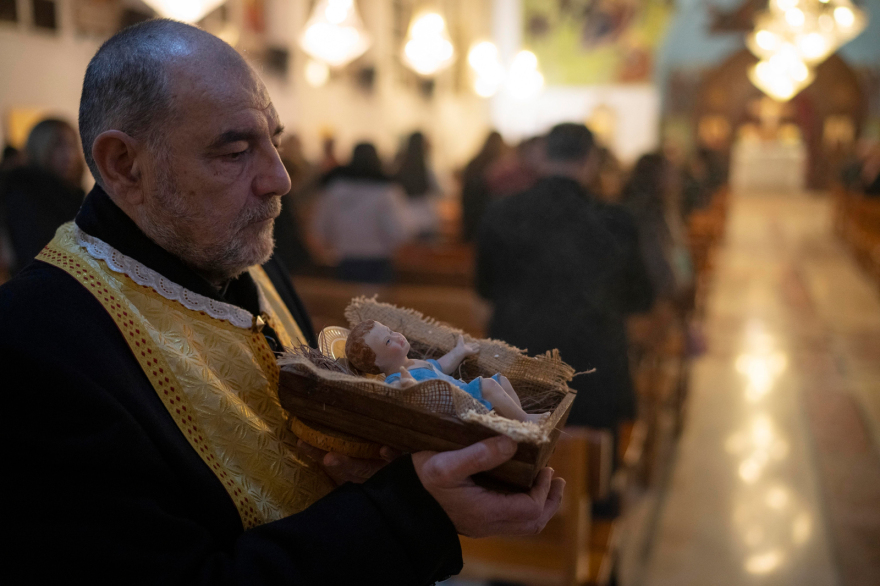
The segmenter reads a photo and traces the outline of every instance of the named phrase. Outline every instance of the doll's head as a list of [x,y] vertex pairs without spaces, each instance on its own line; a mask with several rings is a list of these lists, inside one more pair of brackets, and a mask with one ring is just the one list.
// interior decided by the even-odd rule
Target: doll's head
[[403,335],[393,331],[385,325],[373,320],[365,320],[354,327],[350,333],[346,342],[345,350],[346,356],[351,365],[364,373],[375,374],[383,373],[387,375],[397,372],[406,363],[410,345]]

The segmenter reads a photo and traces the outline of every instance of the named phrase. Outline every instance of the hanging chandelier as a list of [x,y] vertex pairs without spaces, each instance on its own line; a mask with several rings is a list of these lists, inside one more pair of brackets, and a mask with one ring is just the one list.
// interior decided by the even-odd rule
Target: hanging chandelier
[[749,77],[757,87],[775,99],[782,101],[790,99],[811,83],[815,77],[812,68],[825,60],[839,48],[860,34],[867,25],[867,18],[864,12],[853,5],[851,0],[771,0],[769,9],[757,15],[753,32],[748,35],[746,41],[748,47],[761,61],[749,71]]
[[472,46],[468,54],[468,61],[474,77],[474,91],[481,97],[487,98],[492,96],[500,89],[505,77],[505,70],[500,61],[497,47],[489,41],[483,41]]
[[143,0],[147,5],[163,17],[190,23],[195,23],[201,20],[208,14],[226,2],[226,0]]
[[431,77],[450,66],[455,58],[455,51],[449,36],[444,18],[437,12],[424,12],[415,17],[410,25],[402,56],[405,64],[418,74],[425,77]]
[[537,57],[530,51],[524,50],[517,53],[507,69],[502,65],[497,47],[492,42],[484,41],[473,45],[468,54],[468,60],[473,76],[475,93],[481,97],[487,98],[493,96],[503,87],[508,95],[517,101],[526,101],[538,95],[544,87],[544,78],[539,69]]
[[314,59],[333,67],[342,67],[363,54],[370,46],[370,38],[366,32],[353,0],[320,0],[316,4],[299,40],[300,47]]

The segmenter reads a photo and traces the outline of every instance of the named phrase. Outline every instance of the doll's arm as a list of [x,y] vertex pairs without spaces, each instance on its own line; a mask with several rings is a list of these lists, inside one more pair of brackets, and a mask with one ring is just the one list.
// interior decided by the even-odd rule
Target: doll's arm
[[452,374],[460,364],[464,358],[477,354],[480,350],[479,345],[475,343],[465,343],[463,337],[459,335],[456,345],[452,350],[438,359],[437,360],[442,370],[446,374]]
[[390,385],[397,388],[407,388],[417,383],[418,382],[405,367],[401,367],[399,371],[400,377],[391,382],[385,381]]

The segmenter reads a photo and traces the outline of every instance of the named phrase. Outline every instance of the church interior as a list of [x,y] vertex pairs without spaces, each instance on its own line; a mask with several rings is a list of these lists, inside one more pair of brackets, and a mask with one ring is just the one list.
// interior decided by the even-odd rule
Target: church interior
[[[420,312],[477,338],[490,338],[493,303],[479,283],[481,234],[495,204],[532,187],[541,173],[544,138],[557,123],[587,125],[596,143],[587,192],[603,205],[619,206],[650,223],[640,247],[649,270],[661,266],[652,307],[626,316],[627,357],[636,405],[611,428],[567,426],[549,463],[568,483],[561,507],[540,535],[517,538],[462,539],[464,570],[444,585],[767,585],[854,586],[880,584],[880,0],[0,0],[0,130],[4,147],[0,179],[0,283],[9,280],[38,253],[61,223],[71,220],[94,181],[85,166],[76,129],[83,74],[102,42],[124,27],[158,16],[193,23],[231,44],[259,74],[285,127],[280,155],[293,184],[275,224],[275,253],[285,264],[316,330],[345,324],[345,308],[354,297],[365,296]],[[359,262],[357,231],[333,229],[333,214],[346,212],[327,203],[335,179],[355,176],[362,154],[374,175],[396,187],[404,225],[378,259]],[[5,197],[17,168],[35,164],[35,129],[46,120],[58,120],[61,134],[43,165],[63,179],[73,208],[31,211]]]

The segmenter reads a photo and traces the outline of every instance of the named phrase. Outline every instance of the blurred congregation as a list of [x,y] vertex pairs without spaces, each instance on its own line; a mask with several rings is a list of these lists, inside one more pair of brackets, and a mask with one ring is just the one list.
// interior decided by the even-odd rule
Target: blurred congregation
[[[193,22],[237,48],[263,79],[285,127],[278,153],[291,182],[274,224],[274,258],[290,275],[315,331],[345,324],[345,308],[353,298],[377,296],[379,301],[413,309],[476,338],[494,338],[539,355],[556,349],[578,374],[568,385],[579,393],[550,465],[568,482],[561,509],[539,536],[461,540],[465,570],[448,584],[869,584],[880,579],[880,0],[227,0],[227,1],[0,0],[0,128],[5,146],[0,164],[0,284],[12,278],[42,251],[62,224],[74,220],[94,181],[88,176],[76,119],[82,78],[88,59],[106,38],[127,25],[158,16]],[[732,479],[716,490],[709,477],[732,478],[748,489],[751,467],[769,471],[774,461],[795,461],[793,480],[810,486],[806,492],[784,502],[800,502],[802,511],[762,523],[759,510],[736,508]],[[752,459],[738,460],[733,422],[781,386],[780,420],[794,429],[782,455],[757,447]],[[786,34],[772,19],[815,19],[801,77],[783,52],[767,53]],[[793,377],[835,376],[837,390],[848,398],[836,412]],[[852,469],[830,471],[824,441],[845,452],[846,429],[862,429]],[[773,511],[783,510],[781,479],[761,496]],[[320,27],[346,26],[360,41],[309,33]],[[826,43],[825,25],[854,29],[838,35],[819,60],[818,42]],[[737,404],[712,399],[722,394],[744,396]],[[749,362],[754,338],[762,356]],[[857,497],[840,486],[861,483]]]

